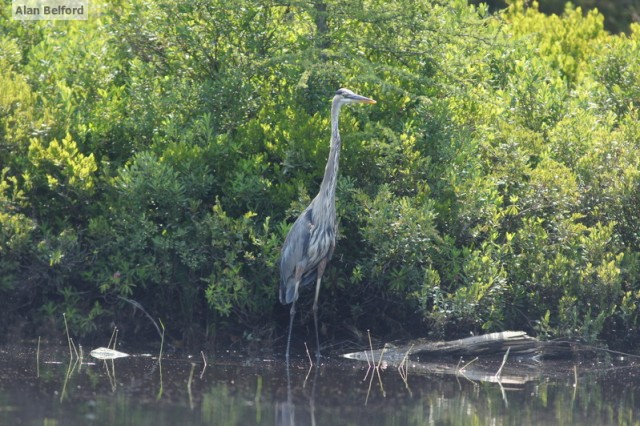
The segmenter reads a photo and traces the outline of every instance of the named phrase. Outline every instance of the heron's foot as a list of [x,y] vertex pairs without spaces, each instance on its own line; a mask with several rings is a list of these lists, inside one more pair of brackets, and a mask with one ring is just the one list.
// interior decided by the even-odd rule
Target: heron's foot
[[316,362],[319,364],[321,360],[322,356],[319,349],[316,352]]

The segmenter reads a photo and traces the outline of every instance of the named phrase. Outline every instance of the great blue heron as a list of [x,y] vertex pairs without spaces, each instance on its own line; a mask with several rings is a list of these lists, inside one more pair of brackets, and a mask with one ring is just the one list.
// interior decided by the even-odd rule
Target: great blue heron
[[281,250],[280,269],[281,276],[279,297],[282,304],[291,304],[286,356],[286,362],[289,363],[290,343],[296,303],[300,286],[316,283],[313,311],[316,336],[316,356],[320,358],[320,351],[317,316],[319,291],[323,272],[334,251],[337,226],[335,204],[335,193],[341,144],[338,122],[340,110],[343,105],[353,103],[364,103],[375,104],[374,100],[354,93],[348,89],[342,88],[336,92],[332,102],[331,117],[331,138],[329,155],[319,192],[306,209],[302,212],[293,225],[286,238]]

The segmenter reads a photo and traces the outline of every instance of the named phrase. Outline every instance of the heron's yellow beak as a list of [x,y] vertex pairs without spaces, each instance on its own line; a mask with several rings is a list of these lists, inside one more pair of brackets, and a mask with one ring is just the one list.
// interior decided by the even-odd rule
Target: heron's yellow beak
[[345,98],[349,100],[350,101],[360,103],[374,104],[377,102],[374,100],[360,95],[353,93],[355,94],[351,94],[345,95]]

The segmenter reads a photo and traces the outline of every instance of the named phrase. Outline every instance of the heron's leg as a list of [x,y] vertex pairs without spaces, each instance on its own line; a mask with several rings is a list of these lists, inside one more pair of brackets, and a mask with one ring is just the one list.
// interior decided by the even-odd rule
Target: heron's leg
[[289,366],[290,352],[290,347],[292,332],[293,323],[295,315],[295,306],[296,300],[294,299],[291,306],[290,313],[290,318],[288,335],[286,353],[286,365]]
[[319,360],[321,356],[319,339],[318,322],[317,314],[318,310],[318,302],[319,294],[321,283],[322,276],[324,272],[327,262],[326,258],[321,260],[317,268],[317,278],[315,295],[313,307],[314,323],[315,327],[316,339],[316,358]]
[[289,366],[290,354],[290,347],[292,331],[293,323],[296,311],[295,309],[295,305],[298,298],[298,292],[299,286],[303,271],[303,267],[296,267],[295,280],[296,280],[295,284],[293,300],[290,311],[290,318],[288,336],[287,342],[286,357],[286,365]]

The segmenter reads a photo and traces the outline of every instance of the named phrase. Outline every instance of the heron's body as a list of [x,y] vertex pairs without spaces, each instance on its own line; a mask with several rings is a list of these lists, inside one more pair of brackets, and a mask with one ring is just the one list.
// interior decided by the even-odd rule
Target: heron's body
[[[308,285],[316,282],[318,274],[318,267],[322,260],[326,262],[331,259],[335,246],[336,228],[325,216],[335,216],[335,203],[315,207],[313,201],[298,218],[292,227],[292,231],[296,228],[295,232],[290,232],[286,239],[280,263],[280,268],[282,272],[280,290],[280,302],[288,305],[298,299],[296,283],[299,280],[298,287]],[[296,270],[302,272],[300,278],[296,277]],[[320,214],[314,216],[314,212]],[[327,222],[330,226],[324,226]]]
[[317,322],[317,304],[321,280],[324,270],[334,251],[337,226],[335,203],[335,195],[341,143],[338,126],[338,119],[341,106],[348,103],[376,103],[372,100],[356,94],[346,89],[339,89],[333,99],[331,114],[331,141],[329,157],[325,169],[324,177],[317,195],[297,219],[288,234],[282,247],[280,263],[281,280],[280,285],[280,301],[284,304],[291,304],[289,332],[286,355],[288,364],[291,332],[295,310],[295,303],[298,298],[299,287],[316,283],[316,288],[313,308],[316,333],[317,357],[320,353]]

